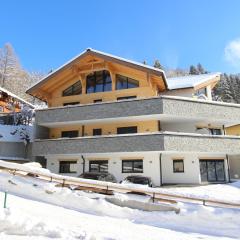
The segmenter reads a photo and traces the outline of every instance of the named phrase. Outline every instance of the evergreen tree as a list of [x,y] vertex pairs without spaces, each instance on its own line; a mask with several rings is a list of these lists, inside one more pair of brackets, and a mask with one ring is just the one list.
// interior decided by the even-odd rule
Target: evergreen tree
[[202,74],[206,73],[205,69],[203,67],[199,62],[197,65],[197,70],[199,74]]
[[198,75],[199,73],[197,69],[194,65],[191,65],[189,69],[189,74],[192,75]]
[[159,60],[155,60],[154,63],[154,65],[152,65],[156,68],[163,70],[164,69]]

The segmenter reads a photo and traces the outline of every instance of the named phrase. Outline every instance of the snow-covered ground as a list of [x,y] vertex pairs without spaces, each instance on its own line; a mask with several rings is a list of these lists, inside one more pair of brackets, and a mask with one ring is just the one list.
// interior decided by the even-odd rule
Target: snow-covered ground
[[[172,212],[146,212],[139,210],[116,206],[106,201],[104,195],[79,191],[75,191],[65,188],[57,188],[54,183],[47,182],[29,177],[14,176],[4,172],[0,172],[0,239],[11,239],[15,240],[24,239],[80,239],[84,240],[107,239],[124,239],[149,240],[153,239],[170,240],[180,239],[184,240],[203,239],[236,239],[240,237],[240,210],[208,207],[195,204],[177,203],[181,210],[179,214]],[[240,202],[240,183],[234,183],[232,184],[203,186],[192,188],[188,187],[182,188],[178,188],[160,189],[163,191],[175,193],[179,193],[190,196],[203,196],[205,197],[214,196],[218,199]],[[149,201],[149,197],[124,194],[116,194],[116,197],[122,199],[136,199],[140,201]],[[7,209],[3,208],[4,191],[8,191],[7,205]]]

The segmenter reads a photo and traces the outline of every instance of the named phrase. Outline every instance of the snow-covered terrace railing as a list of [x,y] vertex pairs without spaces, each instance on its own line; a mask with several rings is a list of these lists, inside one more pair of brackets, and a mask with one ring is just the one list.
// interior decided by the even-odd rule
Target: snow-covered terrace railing
[[13,174],[24,173],[26,174],[37,175],[39,179],[46,180],[62,184],[63,188],[66,185],[70,185],[78,187],[81,186],[103,190],[107,191],[124,192],[129,192],[142,193],[153,197],[153,201],[155,198],[159,198],[163,200],[174,200],[186,202],[196,203],[200,203],[204,205],[219,207],[236,208],[240,208],[240,202],[228,202],[217,199],[190,197],[178,194],[172,194],[164,192],[164,190],[151,188],[144,186],[138,185],[140,186],[134,185],[124,185],[116,183],[112,183],[100,181],[85,179],[60,175],[52,173],[49,170],[35,167],[31,167],[19,164],[6,162],[0,160],[0,168],[9,172]]

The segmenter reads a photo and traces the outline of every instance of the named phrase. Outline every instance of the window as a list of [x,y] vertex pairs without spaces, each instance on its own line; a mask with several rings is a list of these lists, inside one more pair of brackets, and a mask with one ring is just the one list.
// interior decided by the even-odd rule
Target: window
[[86,89],[86,93],[91,93],[102,92],[111,91],[112,89],[112,82],[111,77],[109,72],[105,70],[101,71],[94,72],[88,75],[86,79],[87,85]]
[[59,164],[59,173],[76,173],[77,171],[76,172],[76,167],[77,161],[60,161]]
[[207,89],[205,88],[200,88],[202,89],[198,89],[196,92],[196,95],[200,96],[198,95],[203,95],[207,96]]
[[66,89],[62,92],[62,96],[65,96],[78,95],[82,93],[82,89],[81,82],[79,81],[77,82]]
[[137,97],[135,96],[127,96],[123,97],[118,97],[117,100],[119,101],[129,99],[134,99]]
[[131,126],[129,127],[121,127],[117,128],[117,134],[124,134],[137,133],[137,126]]
[[216,129],[210,128],[212,129],[209,129],[211,135],[222,135],[222,133],[221,129]]
[[102,129],[98,128],[100,129],[93,129],[93,136],[102,135]]
[[89,172],[108,172],[108,160],[95,160],[93,161],[89,161]]
[[77,105],[81,103],[79,102],[70,102],[68,103],[63,103],[63,106],[73,105]]
[[137,159],[133,159],[135,160],[122,160],[122,173],[143,173],[143,160]]
[[98,99],[94,100],[94,103],[101,102],[102,102],[102,99]]
[[78,137],[78,131],[76,130],[72,131],[62,131],[61,133],[61,137],[64,138],[71,138]]
[[117,90],[126,89],[132,88],[136,88],[139,87],[139,81],[135,80],[131,78],[129,78],[125,76],[119,75],[117,73],[116,78],[117,86]]
[[183,159],[178,159],[180,160],[173,160],[173,172],[176,173],[183,173],[184,171],[184,163]]

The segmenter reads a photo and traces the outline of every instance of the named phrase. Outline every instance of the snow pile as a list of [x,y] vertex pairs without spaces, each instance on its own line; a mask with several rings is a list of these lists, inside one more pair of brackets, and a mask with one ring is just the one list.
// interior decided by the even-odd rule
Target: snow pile
[[[28,177],[15,176],[5,172],[0,172],[0,199],[3,199],[3,192],[8,191],[7,209],[0,209],[0,239],[19,239],[23,235],[25,240],[28,235],[32,239],[49,239],[53,238],[62,239],[136,239],[172,239],[170,240],[181,239],[185,240],[192,239],[219,239],[219,237],[225,237],[221,239],[238,238],[240,233],[240,225],[239,218],[240,210],[207,207],[199,205],[178,203],[178,206],[182,209],[178,215],[173,212],[146,212],[134,209],[120,207],[107,202],[104,195],[93,193],[88,193],[81,191],[73,191],[67,188],[56,187],[54,183]],[[207,188],[209,187],[210,196],[214,194],[214,187],[216,187],[216,193],[220,198],[220,187],[224,188],[222,195],[226,195],[231,196],[233,189],[231,188],[236,188],[234,199],[240,198],[239,182],[234,184],[216,185],[193,188],[181,188],[161,189],[161,191],[170,191],[177,193],[183,189],[183,194],[188,194],[194,196],[204,193],[207,197]],[[151,199],[147,196],[141,196],[130,194],[121,194],[119,193],[114,196],[120,199],[131,199],[145,202]],[[34,167],[43,170],[38,165]],[[32,168],[34,166],[22,166]]]

